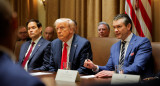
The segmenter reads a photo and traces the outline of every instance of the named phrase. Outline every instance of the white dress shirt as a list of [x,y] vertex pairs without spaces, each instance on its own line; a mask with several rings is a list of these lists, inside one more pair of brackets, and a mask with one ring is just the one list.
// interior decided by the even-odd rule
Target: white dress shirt
[[[74,34],[66,43],[67,43],[68,47],[67,45],[67,63],[69,62],[69,58],[71,46]],[[63,53],[64,43],[65,43],[64,41],[62,44],[62,55]],[[67,64],[67,68],[69,65]]]

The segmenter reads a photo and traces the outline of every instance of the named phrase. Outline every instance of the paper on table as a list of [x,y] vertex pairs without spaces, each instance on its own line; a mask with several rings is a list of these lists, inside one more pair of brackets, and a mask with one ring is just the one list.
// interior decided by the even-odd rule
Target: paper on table
[[54,74],[52,73],[48,73],[40,72],[36,72],[34,73],[30,73],[30,75],[34,76],[43,75]]
[[84,76],[80,76],[80,78],[95,78],[97,76],[93,75],[88,75]]

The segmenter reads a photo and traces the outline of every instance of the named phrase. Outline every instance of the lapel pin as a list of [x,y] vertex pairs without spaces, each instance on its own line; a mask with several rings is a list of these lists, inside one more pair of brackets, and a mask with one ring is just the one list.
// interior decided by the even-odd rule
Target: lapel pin
[[40,46],[40,45],[41,44],[37,45]]
[[134,52],[129,55],[131,56],[135,55],[134,54]]

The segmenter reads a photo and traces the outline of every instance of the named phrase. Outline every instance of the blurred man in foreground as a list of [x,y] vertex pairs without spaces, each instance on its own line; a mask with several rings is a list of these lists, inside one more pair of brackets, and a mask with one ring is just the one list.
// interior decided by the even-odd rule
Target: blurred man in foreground
[[45,85],[36,78],[31,76],[18,65],[16,63],[15,65],[11,58],[15,57],[11,51],[13,50],[16,40],[16,36],[17,30],[15,26],[15,16],[12,15],[11,9],[9,4],[5,2],[8,0],[0,0],[0,32],[0,64],[0,86],[43,86]]

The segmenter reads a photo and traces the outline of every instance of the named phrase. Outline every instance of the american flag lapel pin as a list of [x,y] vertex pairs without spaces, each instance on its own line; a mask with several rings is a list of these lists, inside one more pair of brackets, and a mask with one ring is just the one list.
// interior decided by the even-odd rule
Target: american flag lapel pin
[[129,55],[131,56],[135,55],[134,54],[134,52]]

